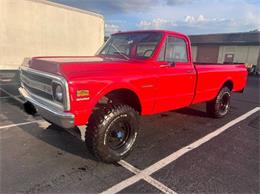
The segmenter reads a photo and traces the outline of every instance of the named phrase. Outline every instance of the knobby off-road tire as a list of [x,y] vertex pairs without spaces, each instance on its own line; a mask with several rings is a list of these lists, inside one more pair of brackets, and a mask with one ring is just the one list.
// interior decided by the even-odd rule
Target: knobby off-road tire
[[207,102],[206,109],[207,107],[207,112],[211,117],[218,118],[225,117],[223,116],[227,115],[230,109],[230,104],[231,92],[229,88],[227,87],[223,87],[219,92],[217,96],[214,100]]
[[139,116],[138,112],[131,107],[127,105],[110,105],[105,108],[99,109],[93,113],[91,117],[87,126],[86,137],[86,144],[90,152],[96,156],[100,160],[104,162],[109,163],[116,162],[128,155],[133,148],[137,135],[139,127]]

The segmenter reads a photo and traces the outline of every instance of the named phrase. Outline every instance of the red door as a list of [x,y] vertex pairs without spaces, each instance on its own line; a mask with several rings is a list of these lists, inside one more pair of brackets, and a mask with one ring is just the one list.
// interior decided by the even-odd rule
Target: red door
[[193,98],[196,80],[196,73],[192,63],[190,59],[189,59],[187,43],[184,39],[171,36],[169,36],[166,40],[158,58],[158,82],[157,99],[155,107],[156,112],[165,111],[187,106],[190,104]]

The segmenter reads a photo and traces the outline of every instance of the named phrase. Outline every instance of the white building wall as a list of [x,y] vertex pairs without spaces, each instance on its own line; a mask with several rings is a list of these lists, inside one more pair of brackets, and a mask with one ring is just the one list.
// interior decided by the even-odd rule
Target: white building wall
[[17,69],[22,62],[24,57],[54,55],[62,56],[63,55],[71,55],[80,56],[93,55],[103,43],[104,39],[104,21],[103,16],[95,13],[81,10],[43,0],[0,0],[0,69]]
[[251,64],[257,65],[258,57],[260,54],[260,46],[250,46],[248,50],[248,57],[247,61],[250,65]]
[[257,65],[257,62],[260,51],[260,46],[220,46],[219,49],[218,63],[222,63],[224,62],[225,54],[232,53],[234,54],[234,62],[242,62],[244,63]]
[[197,53],[198,47],[196,46],[192,46],[192,58],[193,62],[196,62],[197,58]]

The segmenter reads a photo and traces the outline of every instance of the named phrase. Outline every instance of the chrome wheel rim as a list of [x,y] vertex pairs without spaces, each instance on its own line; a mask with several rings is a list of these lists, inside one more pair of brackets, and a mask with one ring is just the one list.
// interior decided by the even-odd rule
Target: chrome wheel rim
[[224,93],[221,98],[219,102],[219,109],[222,114],[224,114],[229,110],[230,104],[230,94],[228,93]]

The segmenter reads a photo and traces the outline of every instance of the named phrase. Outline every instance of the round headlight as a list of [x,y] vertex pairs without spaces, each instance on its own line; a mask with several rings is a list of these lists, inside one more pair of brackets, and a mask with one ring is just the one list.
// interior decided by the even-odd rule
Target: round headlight
[[55,91],[54,94],[56,100],[60,102],[62,102],[63,98],[63,90],[61,86],[60,85],[56,85]]

